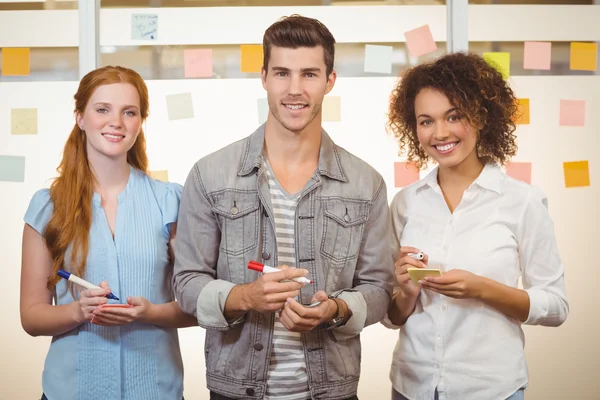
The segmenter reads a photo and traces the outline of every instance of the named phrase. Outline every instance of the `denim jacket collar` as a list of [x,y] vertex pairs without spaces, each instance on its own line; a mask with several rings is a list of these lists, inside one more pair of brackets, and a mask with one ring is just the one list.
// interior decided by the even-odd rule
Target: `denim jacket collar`
[[[342,182],[347,182],[348,178],[343,168],[336,146],[324,129],[322,129],[321,143],[318,167],[319,174]],[[246,145],[240,164],[241,166],[237,176],[246,176],[261,166],[261,158],[264,146],[265,124],[261,124],[256,130],[248,139]]]

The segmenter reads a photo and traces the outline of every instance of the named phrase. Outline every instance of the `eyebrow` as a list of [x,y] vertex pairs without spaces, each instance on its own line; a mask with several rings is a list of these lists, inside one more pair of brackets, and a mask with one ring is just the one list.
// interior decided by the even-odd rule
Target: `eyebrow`
[[[443,114],[446,115],[447,115],[458,110],[455,107],[448,110]],[[432,117],[426,114],[421,114],[416,117],[418,118],[422,118],[420,117],[428,118],[432,118]]]
[[[112,106],[112,104],[104,102],[98,102],[93,104],[96,106]],[[138,109],[140,107],[133,105],[126,105],[122,108],[134,108]]]
[[[307,68],[303,68],[299,70],[304,73],[311,72],[320,72],[321,70],[321,68],[317,67],[311,67]],[[276,66],[272,67],[273,68],[271,69],[275,71],[286,72],[290,72],[290,69],[288,68]]]

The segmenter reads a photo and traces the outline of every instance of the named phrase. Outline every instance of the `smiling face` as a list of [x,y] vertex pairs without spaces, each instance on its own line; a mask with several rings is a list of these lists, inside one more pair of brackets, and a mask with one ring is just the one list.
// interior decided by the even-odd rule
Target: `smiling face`
[[467,120],[462,118],[458,111],[443,93],[435,89],[425,88],[419,92],[415,100],[415,112],[417,127],[417,136],[420,144],[427,154],[437,162],[442,168],[454,168],[466,163],[468,164],[474,161],[478,162],[477,149],[478,132]]
[[273,46],[271,50],[268,70],[262,70],[262,80],[263,86],[266,91],[270,110],[269,119],[273,118],[276,124],[291,132],[301,132],[308,127],[314,127],[320,130],[321,120],[321,110],[324,96],[332,90],[337,73],[333,72],[327,77],[323,46],[312,47],[286,48]]
[[142,119],[140,112],[140,97],[138,91],[133,85],[126,83],[117,83],[100,86],[96,89],[90,98],[83,113],[77,116],[77,124],[85,131],[87,142],[87,154],[90,159],[105,157],[112,159],[126,158],[128,152],[134,144],[141,129]]

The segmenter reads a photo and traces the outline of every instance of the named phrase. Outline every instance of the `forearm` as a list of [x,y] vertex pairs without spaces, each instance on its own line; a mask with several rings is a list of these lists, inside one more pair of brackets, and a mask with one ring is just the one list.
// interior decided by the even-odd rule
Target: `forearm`
[[80,309],[79,302],[75,301],[68,304],[55,306],[50,304],[37,304],[30,307],[21,314],[21,320],[23,328],[30,336],[59,336],[74,329],[83,323],[83,317]]
[[196,318],[183,312],[177,302],[173,301],[165,304],[154,304],[151,306],[151,310],[148,316],[144,322],[154,325],[166,328],[181,328],[193,326],[197,326],[198,324]]
[[393,325],[400,326],[405,324],[407,320],[414,311],[416,307],[418,296],[411,296],[407,295],[401,290],[400,290],[392,296],[392,300],[388,309],[388,318]]
[[487,278],[482,278],[482,288],[480,296],[480,300],[485,304],[505,314],[510,317],[523,322],[527,320],[529,314],[530,304],[530,298],[526,291],[504,285],[494,280]]

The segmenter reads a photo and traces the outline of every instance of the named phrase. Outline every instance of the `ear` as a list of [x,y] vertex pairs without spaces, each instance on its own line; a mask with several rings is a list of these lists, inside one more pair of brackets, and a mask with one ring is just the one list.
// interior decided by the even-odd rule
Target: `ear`
[[263,88],[266,90],[266,85],[267,71],[264,67],[261,67],[261,79]]
[[83,115],[79,113],[77,113],[76,116],[76,122],[80,129],[83,130]]
[[325,94],[328,94],[333,88],[334,87],[337,76],[337,74],[335,70],[333,70],[329,75],[327,79],[326,87],[326,91]]

